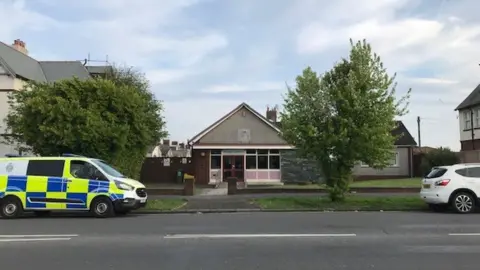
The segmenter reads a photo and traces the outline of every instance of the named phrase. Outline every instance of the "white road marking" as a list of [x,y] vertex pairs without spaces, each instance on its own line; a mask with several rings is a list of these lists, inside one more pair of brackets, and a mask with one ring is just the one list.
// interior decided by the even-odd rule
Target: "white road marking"
[[0,239],[0,242],[27,242],[44,241],[67,241],[73,239],[71,238],[13,238],[9,239]]
[[450,233],[447,235],[452,236],[480,236],[480,233]]
[[80,235],[74,234],[66,234],[62,235],[0,235],[0,238],[54,238],[58,237],[62,238],[69,237],[77,237]]
[[353,237],[357,234],[173,234],[164,236],[165,239],[186,239],[191,238],[189,239],[210,238],[286,238],[315,237]]

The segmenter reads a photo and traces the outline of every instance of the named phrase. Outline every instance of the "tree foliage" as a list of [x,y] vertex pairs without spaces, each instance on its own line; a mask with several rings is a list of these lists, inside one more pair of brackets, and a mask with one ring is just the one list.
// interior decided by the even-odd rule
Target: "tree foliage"
[[74,78],[53,83],[30,82],[23,91],[13,91],[10,96],[10,110],[5,120],[8,132],[15,135],[9,138],[10,143],[18,143],[29,146],[32,152],[43,156],[58,155],[62,153],[74,153],[103,159],[113,164],[130,177],[138,177],[140,169],[148,147],[155,144],[167,134],[164,130],[165,122],[162,116],[163,108],[162,102],[155,100],[154,96],[149,90],[149,83],[143,75],[131,69],[120,68],[114,67],[105,78],[95,78],[84,80]]
[[287,141],[297,147],[300,155],[315,160],[325,177],[330,194],[332,200],[342,200],[347,190],[352,177],[352,168],[360,161],[378,169],[383,168],[391,162],[393,149],[396,138],[391,133],[396,124],[395,116],[405,115],[410,91],[397,102],[395,98],[396,92],[395,74],[391,77],[384,67],[379,55],[372,52],[371,46],[365,40],[354,43],[350,40],[351,47],[349,58],[343,59],[330,70],[320,76],[308,66],[301,75],[296,78],[296,89],[289,88],[284,101],[284,108],[281,113],[282,125],[282,134]]

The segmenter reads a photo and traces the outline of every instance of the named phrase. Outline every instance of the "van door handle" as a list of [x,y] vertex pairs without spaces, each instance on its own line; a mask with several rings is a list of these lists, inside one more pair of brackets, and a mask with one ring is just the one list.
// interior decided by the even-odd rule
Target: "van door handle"
[[68,183],[73,182],[71,180],[67,179],[65,179],[65,182],[70,182]]

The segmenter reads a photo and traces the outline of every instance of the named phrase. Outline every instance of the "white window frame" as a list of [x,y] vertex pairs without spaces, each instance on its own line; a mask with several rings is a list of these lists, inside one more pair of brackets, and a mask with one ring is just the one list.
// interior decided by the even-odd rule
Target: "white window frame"
[[471,129],[472,127],[472,122],[471,115],[470,111],[465,111],[464,114],[464,129],[467,130]]
[[[221,152],[218,154],[212,154],[212,152],[210,152],[209,165],[209,169],[210,171],[214,170],[218,170],[222,171],[223,167],[223,156]],[[220,168],[212,168],[212,157],[214,157],[215,156],[220,157]]]
[[476,108],[478,109],[475,109],[475,117],[474,128],[479,128],[480,126],[480,108]]
[[[246,156],[256,156],[256,164],[255,168],[250,168],[245,170],[280,170],[281,168],[281,163],[279,167],[274,169],[270,168],[270,156],[279,156],[281,160],[281,158],[280,151],[277,152],[279,153],[271,153],[271,150],[268,150],[268,154],[260,154],[260,156],[267,156],[267,163],[268,165],[266,169],[259,169],[258,166],[258,156],[259,158],[258,150],[255,150],[255,153],[246,153]],[[278,150],[280,149],[272,149],[274,150]],[[246,167],[246,164],[245,165]]]

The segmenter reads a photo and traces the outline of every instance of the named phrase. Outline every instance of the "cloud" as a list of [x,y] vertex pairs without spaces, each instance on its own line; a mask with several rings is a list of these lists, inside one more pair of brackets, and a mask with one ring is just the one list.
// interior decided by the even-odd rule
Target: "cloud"
[[348,55],[348,38],[357,40],[366,38],[381,57],[390,73],[397,73],[398,86],[397,91],[399,98],[409,87],[413,89],[409,114],[402,118],[412,134],[416,134],[416,116],[422,116],[422,140],[425,145],[446,145],[458,150],[459,142],[458,121],[453,110],[478,83],[480,52],[477,45],[480,41],[480,19],[476,11],[480,6],[477,0],[450,1],[400,0],[363,0],[361,6],[354,0],[321,1],[315,0],[253,0],[231,1],[209,0],[103,0],[66,1],[62,0],[2,0],[0,4],[0,40],[9,44],[18,37],[25,41],[32,56],[44,60],[80,60],[89,57],[94,60],[107,59],[112,62],[134,66],[145,72],[157,97],[165,101],[168,128],[174,140],[191,137],[242,102],[248,102],[262,113],[267,105],[281,104],[286,88],[306,66],[312,66],[319,74],[330,68],[339,59]]
[[279,82],[261,82],[253,84],[248,85],[230,84],[222,84],[210,86],[202,90],[202,92],[207,93],[224,93],[247,92],[254,92],[269,91],[273,91],[285,89],[285,83]]
[[457,81],[449,80],[445,79],[435,78],[410,78],[410,81],[420,84],[425,84],[432,85],[430,84],[441,85],[448,85],[460,83]]

